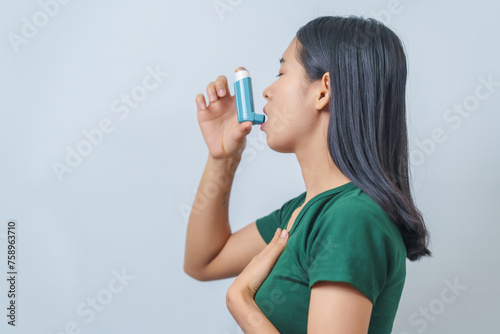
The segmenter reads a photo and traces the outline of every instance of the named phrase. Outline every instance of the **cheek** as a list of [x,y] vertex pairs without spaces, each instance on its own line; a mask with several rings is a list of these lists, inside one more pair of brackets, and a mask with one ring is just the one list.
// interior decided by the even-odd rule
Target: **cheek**
[[305,110],[307,107],[304,94],[303,87],[298,87],[296,81],[290,81],[282,80],[276,87],[273,102],[273,113],[266,123],[263,130],[266,132],[268,145],[275,151],[286,153],[293,152],[296,145],[296,141],[303,137],[308,130],[303,117]]
[[269,120],[273,123],[273,127],[278,131],[283,128],[294,127],[294,124],[300,123],[300,116],[304,106],[305,101],[304,100],[303,94],[300,90],[295,81],[289,81],[283,80],[277,90],[279,94],[275,100],[273,106],[273,119]]
[[279,152],[286,153],[294,152],[294,148],[296,145],[296,141],[302,137],[303,127],[296,108],[292,108],[292,104],[283,104],[278,108],[273,110],[273,117],[268,120],[265,125],[263,130],[266,132],[268,145],[272,149]]

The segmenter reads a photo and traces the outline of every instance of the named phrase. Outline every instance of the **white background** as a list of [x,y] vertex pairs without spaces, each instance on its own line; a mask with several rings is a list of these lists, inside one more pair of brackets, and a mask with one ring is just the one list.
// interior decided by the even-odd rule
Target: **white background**
[[[44,17],[41,5],[52,1],[1,1],[0,10],[0,139],[0,333],[88,333],[238,333],[238,327],[225,306],[225,293],[233,279],[201,283],[186,275],[182,269],[187,218],[208,154],[196,118],[195,96],[219,75],[227,75],[233,95],[234,68],[245,65],[251,72],[257,113],[264,107],[263,89],[273,82],[278,71],[280,58],[300,26],[320,15],[360,15],[378,18],[402,37],[409,65],[407,99],[414,195],[431,232],[433,257],[407,265],[407,280],[392,333],[497,333],[500,302],[498,253],[500,166],[499,152],[500,60],[500,5],[492,1],[284,1],[170,1],[148,0],[70,1]],[[233,232],[276,209],[305,190],[295,155],[277,153],[267,148],[265,135],[255,125],[247,141],[247,149],[235,179],[230,205],[230,219]],[[13,218],[18,223],[17,327],[7,326],[6,223]],[[125,117],[111,108],[123,94],[139,93],[148,68],[166,73],[155,88]],[[52,165],[65,163],[69,151],[79,148],[89,153],[59,180]],[[84,147],[86,138],[82,131],[95,129],[107,118],[114,128],[95,145]],[[27,22],[38,21],[37,33],[17,44]],[[468,118],[448,110],[459,104],[468,104]],[[88,302],[93,298],[102,302],[92,318]],[[120,286],[113,273],[124,271],[130,278]],[[496,82],[489,92],[481,82],[481,77]],[[481,93],[489,96],[481,100],[475,97],[477,86]],[[433,132],[440,132],[440,140],[431,142]],[[460,288],[450,291],[448,284],[458,284]],[[226,4],[225,11],[215,9]]]

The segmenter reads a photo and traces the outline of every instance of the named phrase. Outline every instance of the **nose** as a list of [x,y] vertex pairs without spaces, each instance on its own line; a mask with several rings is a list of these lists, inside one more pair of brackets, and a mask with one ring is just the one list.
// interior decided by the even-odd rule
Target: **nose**
[[269,99],[271,96],[271,91],[270,89],[271,85],[269,86],[268,87],[264,89],[263,94],[263,96],[266,100],[270,100]]

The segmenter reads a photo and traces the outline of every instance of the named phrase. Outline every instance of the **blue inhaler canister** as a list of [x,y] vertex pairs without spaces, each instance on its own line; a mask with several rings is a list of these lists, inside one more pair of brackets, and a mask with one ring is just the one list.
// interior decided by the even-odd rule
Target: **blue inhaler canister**
[[238,122],[241,123],[246,121],[250,121],[254,124],[262,124],[265,120],[265,116],[262,114],[256,114],[254,110],[254,105],[252,89],[251,79],[249,71],[244,67],[239,67],[235,69],[235,74],[236,80],[234,83],[234,89],[236,101],[237,113]]

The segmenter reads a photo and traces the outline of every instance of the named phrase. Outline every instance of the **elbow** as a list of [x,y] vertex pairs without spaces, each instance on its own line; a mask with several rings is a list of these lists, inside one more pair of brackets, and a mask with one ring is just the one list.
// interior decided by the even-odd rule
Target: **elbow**
[[184,264],[183,269],[186,274],[192,278],[202,282],[209,281],[211,280],[205,275],[204,275],[202,270],[195,270]]

